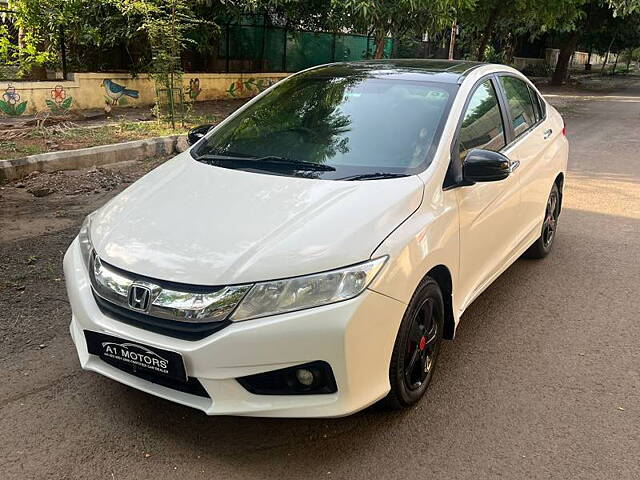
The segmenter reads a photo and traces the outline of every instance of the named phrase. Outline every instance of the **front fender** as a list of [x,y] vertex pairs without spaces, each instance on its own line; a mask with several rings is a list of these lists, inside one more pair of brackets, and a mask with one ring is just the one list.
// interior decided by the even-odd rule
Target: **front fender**
[[452,286],[452,303],[456,325],[458,321],[457,314],[458,309],[455,298],[459,267],[459,228],[457,199],[454,191],[444,191],[440,187],[428,197],[425,191],[425,197],[419,209],[378,246],[373,256],[389,255],[389,263],[371,285],[370,289],[408,304],[419,283],[430,270],[439,265],[445,265],[451,274]]

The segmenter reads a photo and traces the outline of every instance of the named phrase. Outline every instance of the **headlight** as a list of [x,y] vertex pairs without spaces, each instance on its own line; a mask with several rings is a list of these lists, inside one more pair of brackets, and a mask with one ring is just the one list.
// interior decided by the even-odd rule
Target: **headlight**
[[353,298],[359,295],[371,282],[383,266],[387,258],[386,256],[353,266],[337,270],[295,278],[259,283],[255,284],[247,294],[230,318],[234,321],[239,321],[314,307],[333,303]]
[[89,214],[85,219],[82,224],[78,237],[81,253],[85,266],[88,270],[90,268],[90,264],[91,254],[93,250],[93,246],[91,241],[90,232],[91,220],[94,214]]

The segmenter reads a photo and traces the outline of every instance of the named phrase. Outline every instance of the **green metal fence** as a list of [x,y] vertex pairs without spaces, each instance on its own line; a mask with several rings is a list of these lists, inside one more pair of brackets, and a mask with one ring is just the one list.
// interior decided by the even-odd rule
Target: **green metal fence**
[[[284,28],[262,25],[230,25],[223,28],[218,55],[219,63],[224,63],[224,70],[228,72],[293,72],[316,65],[338,61],[360,60],[372,57],[375,47],[373,39],[364,35],[299,31],[294,31]],[[387,39],[384,50],[384,57],[390,57],[393,49],[393,39]]]

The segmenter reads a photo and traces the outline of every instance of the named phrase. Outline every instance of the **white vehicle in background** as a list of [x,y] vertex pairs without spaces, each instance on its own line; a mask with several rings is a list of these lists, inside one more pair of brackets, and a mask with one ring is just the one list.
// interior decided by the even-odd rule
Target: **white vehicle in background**
[[189,134],[193,147],[152,171],[87,218],[65,256],[64,269],[73,314],[70,329],[82,367],[147,392],[212,414],[297,417],[349,415],[382,399],[393,408],[409,407],[422,397],[432,379],[442,339],[453,339],[459,318],[472,301],[520,256],[545,257],[554,243],[569,149],[561,116],[520,72],[501,65],[419,60],[391,60],[324,65],[300,72],[266,90],[216,127],[204,126]]

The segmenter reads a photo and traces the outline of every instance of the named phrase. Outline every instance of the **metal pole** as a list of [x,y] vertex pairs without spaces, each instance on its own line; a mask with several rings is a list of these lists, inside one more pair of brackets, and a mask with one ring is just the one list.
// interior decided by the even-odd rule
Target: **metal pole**
[[283,31],[284,35],[283,36],[283,47],[282,66],[282,71],[285,72],[287,71],[286,67],[287,53],[287,28],[286,25]]
[[331,56],[332,62],[335,62],[336,60],[335,56],[336,54],[336,34],[337,33],[333,32],[332,39],[332,49]]
[[59,28],[59,36],[61,51],[61,58],[63,78],[65,81],[67,78],[67,59],[65,42],[64,27],[61,25]]
[[227,23],[226,28],[226,72],[229,73],[230,71],[230,23]]
[[454,58],[455,44],[456,38],[457,22],[458,21],[454,20],[452,25],[450,39],[448,58],[449,60],[453,60]]
[[266,20],[266,15],[263,15],[263,19],[262,40],[262,45],[260,57],[260,71],[263,72],[264,70],[264,58],[267,30],[266,26],[267,18]]

